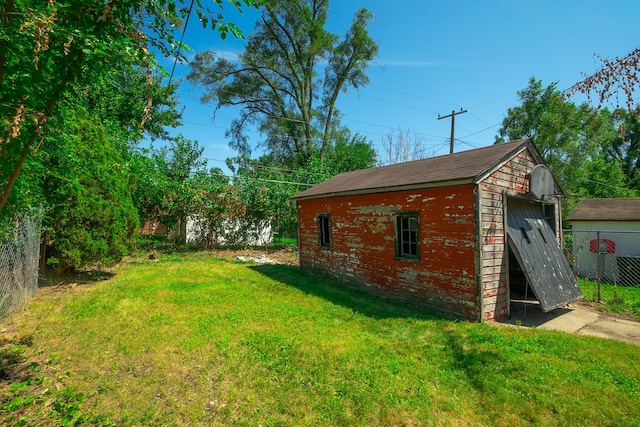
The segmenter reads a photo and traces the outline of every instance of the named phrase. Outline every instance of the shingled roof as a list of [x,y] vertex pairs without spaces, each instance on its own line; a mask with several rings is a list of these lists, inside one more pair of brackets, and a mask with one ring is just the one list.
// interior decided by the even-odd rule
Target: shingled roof
[[472,182],[478,177],[514,155],[525,146],[531,147],[537,153],[530,139],[523,139],[515,141],[457,153],[386,166],[343,173],[295,195],[292,199],[301,199],[336,196],[350,194],[360,194],[381,192],[428,186],[436,183],[455,182]]
[[571,214],[567,217],[567,221],[640,221],[640,199],[625,199],[604,198],[600,199],[585,199],[579,202],[574,209]]

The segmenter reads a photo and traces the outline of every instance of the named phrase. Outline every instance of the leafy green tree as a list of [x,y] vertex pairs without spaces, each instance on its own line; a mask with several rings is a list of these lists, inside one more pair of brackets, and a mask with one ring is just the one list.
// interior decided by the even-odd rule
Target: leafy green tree
[[[614,197],[621,198],[638,197],[638,191],[626,186],[627,177],[620,166],[620,162],[613,160],[603,152],[599,152],[591,158],[587,160],[583,169],[584,174],[581,178],[581,186],[577,187],[575,195],[581,198],[609,198]],[[574,198],[567,205],[568,209],[572,209],[578,200]]]
[[205,248],[210,249],[217,247],[221,241],[232,244],[237,242],[238,234],[242,234],[242,230],[233,226],[242,224],[246,211],[245,206],[241,203],[236,187],[229,185],[229,180],[220,168],[212,168],[209,173],[196,175],[192,182],[192,188],[197,204],[191,214],[191,218],[200,237],[200,242]]
[[607,153],[614,161],[621,162],[623,170],[626,176],[626,185],[640,194],[640,120],[638,115],[618,108],[613,116],[613,119],[619,130]]
[[59,270],[98,264],[109,264],[119,261],[134,245],[138,227],[138,217],[131,199],[128,170],[117,150],[107,137],[101,121],[89,117],[84,110],[68,112],[64,134],[56,131],[45,141],[47,157],[44,163],[49,170],[42,183],[44,192],[47,196],[44,226],[52,246],[49,262]]
[[[135,65],[123,64],[120,68],[114,69],[90,82],[83,82],[74,93],[74,98],[71,102],[83,105],[105,123],[109,123],[108,129],[112,135],[118,139],[124,153],[134,148],[135,144],[144,136],[152,140],[171,140],[167,127],[174,128],[181,124],[182,113],[178,109],[179,102],[177,93],[178,83],[167,84],[163,81],[164,75],[157,73],[147,76],[147,71]],[[141,129],[141,118],[149,117]]]
[[158,150],[148,150],[135,154],[132,164],[134,175],[135,187],[133,191],[133,198],[141,216],[146,219],[158,219],[168,227],[176,244],[183,243],[186,237],[185,230],[188,215],[199,212],[201,200],[199,185],[202,181],[197,178],[206,174],[206,161],[201,157],[204,149],[197,141],[190,140],[179,134],[175,139],[169,140],[169,145]]
[[[114,69],[121,69],[123,64],[137,65],[150,72],[155,63],[153,49],[167,55],[176,53],[175,45],[180,43],[174,38],[175,28],[192,12],[188,2],[181,0],[123,0],[106,2],[102,0],[77,0],[55,1],[7,0],[0,5],[0,111],[0,213],[4,210],[20,173],[30,157],[37,153],[47,132],[55,122],[54,117],[60,113],[60,104],[67,94],[77,90],[84,83],[103,78]],[[217,26],[223,36],[228,33],[239,34],[236,26],[219,22],[220,16],[213,11],[202,7],[198,0],[195,13],[203,24]],[[140,119],[141,127],[148,120],[146,112]],[[231,4],[240,7],[240,0],[230,0]],[[242,0],[245,5],[257,4],[252,0]],[[224,0],[213,0],[220,7]]]
[[271,226],[277,233],[286,234],[294,231],[297,217],[295,211],[295,204],[290,200],[291,196],[307,186],[300,186],[298,180],[301,175],[309,176],[308,173],[303,174],[274,167],[263,167],[254,162],[254,164],[245,166],[237,171],[233,183],[244,208],[244,215],[240,220],[243,233],[247,237],[253,232],[260,230],[267,226]]
[[[531,78],[528,87],[518,93],[522,105],[509,109],[495,142],[531,137],[558,181],[566,193],[588,197],[618,197],[628,194],[625,184],[620,162],[604,161],[606,152],[616,134],[616,129],[611,123],[611,113],[605,109],[601,111],[591,107],[587,104],[576,105],[567,101],[554,83],[544,88],[541,81]],[[569,202],[566,207],[572,207]]]
[[250,156],[251,147],[245,133],[247,125],[256,125],[266,138],[264,145],[275,163],[292,167],[303,166],[316,152],[322,162],[329,148],[332,133],[337,129],[337,114],[336,103],[340,93],[351,87],[357,89],[368,83],[366,68],[378,51],[378,47],[366,29],[373,15],[364,8],[358,11],[348,32],[342,39],[324,28],[327,20],[329,4],[328,0],[272,0],[264,5],[262,17],[256,25],[255,32],[249,36],[248,43],[237,64],[218,57],[211,51],[197,53],[187,80],[204,87],[205,92],[201,99],[203,103],[216,102],[216,110],[228,106],[242,106],[240,117],[233,121],[227,135],[231,139],[230,146],[246,157]]
[[142,222],[149,221],[157,221],[164,207],[164,201],[168,186],[168,179],[165,167],[165,161],[159,162],[156,153],[151,149],[138,149],[132,154],[129,163],[129,167],[131,175],[132,189],[131,195],[135,207]]
[[[326,150],[324,163],[327,167],[331,174],[327,179],[332,176],[345,172],[370,168],[375,166],[377,162],[377,153],[371,142],[363,135],[358,133],[352,134],[350,130],[345,127],[341,127],[333,132],[331,138],[333,142],[328,145]],[[308,164],[304,169],[310,169]]]

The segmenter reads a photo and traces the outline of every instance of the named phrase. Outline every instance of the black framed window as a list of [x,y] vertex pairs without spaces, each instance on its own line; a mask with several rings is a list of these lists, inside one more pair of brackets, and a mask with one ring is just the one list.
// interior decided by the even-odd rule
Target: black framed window
[[415,260],[419,260],[419,212],[401,212],[396,214],[396,257],[400,259]]
[[318,217],[320,247],[331,247],[331,237],[330,218],[330,214],[319,214]]

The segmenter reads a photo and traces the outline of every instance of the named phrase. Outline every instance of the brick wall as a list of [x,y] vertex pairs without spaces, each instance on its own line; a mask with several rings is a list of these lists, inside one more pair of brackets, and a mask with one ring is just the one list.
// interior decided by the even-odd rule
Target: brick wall
[[[473,184],[375,194],[348,196],[298,201],[300,234],[300,263],[303,268],[317,268],[347,283],[365,288],[374,293],[433,308],[445,314],[476,320],[476,289],[474,203]],[[419,212],[420,240],[419,262],[395,259],[395,212],[399,211]],[[320,247],[318,214],[329,214],[331,226],[331,248]]]

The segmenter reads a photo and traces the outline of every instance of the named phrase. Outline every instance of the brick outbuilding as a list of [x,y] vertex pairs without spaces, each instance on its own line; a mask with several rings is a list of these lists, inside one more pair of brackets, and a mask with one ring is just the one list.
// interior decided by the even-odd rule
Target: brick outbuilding
[[446,315],[478,321],[508,317],[516,276],[526,279],[545,312],[582,296],[559,245],[561,229],[560,207],[561,191],[531,140],[526,139],[438,157],[341,174],[294,196],[298,206],[300,267],[320,270],[351,286],[358,286],[385,297],[399,299],[436,310]]

